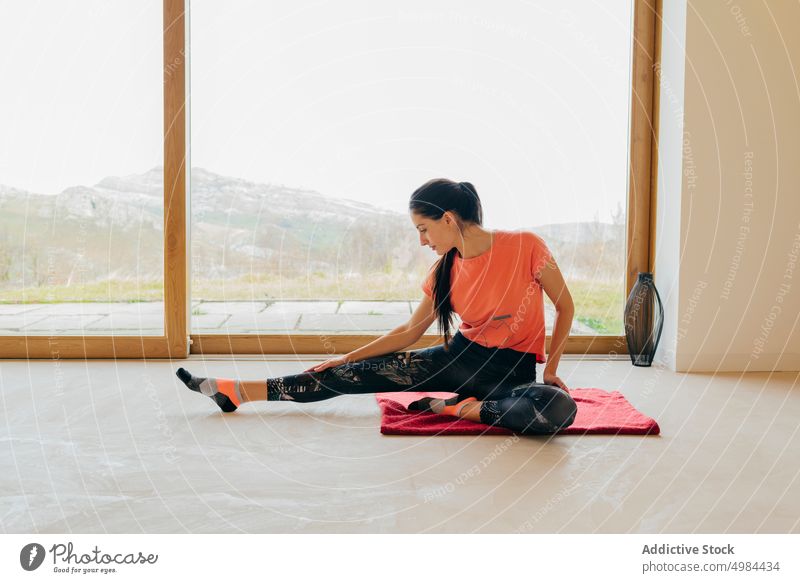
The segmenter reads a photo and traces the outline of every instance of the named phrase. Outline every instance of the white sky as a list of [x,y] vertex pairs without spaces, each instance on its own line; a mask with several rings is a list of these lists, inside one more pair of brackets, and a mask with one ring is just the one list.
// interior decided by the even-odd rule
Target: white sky
[[[314,189],[328,195],[366,201],[405,212],[409,193],[429,178],[443,176],[475,183],[483,201],[487,227],[508,228],[609,217],[618,204],[626,201],[631,0],[491,3],[476,0],[379,2],[365,0],[301,1],[191,0],[192,165],[234,177]],[[53,0],[34,2],[0,0],[0,183],[39,192],[56,192],[76,184],[93,184],[105,176],[139,173],[161,163],[161,0]]]

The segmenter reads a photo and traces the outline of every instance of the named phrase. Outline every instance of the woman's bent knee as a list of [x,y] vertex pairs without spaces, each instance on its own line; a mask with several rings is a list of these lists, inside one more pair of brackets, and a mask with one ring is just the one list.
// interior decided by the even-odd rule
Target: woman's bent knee
[[543,407],[538,400],[527,397],[516,397],[507,407],[509,426],[516,431],[535,434],[554,433],[569,426],[573,423],[577,413],[577,403],[565,392],[560,392],[551,397]]
[[512,392],[512,397],[524,398],[532,402],[530,415],[540,422],[533,426],[536,432],[554,432],[569,426],[574,422],[577,412],[577,404],[567,391],[556,386],[540,383],[526,383],[515,388]]
[[577,413],[577,405],[573,398],[568,393],[562,393],[552,401],[548,408],[547,416],[555,428],[555,430],[563,429],[573,424]]

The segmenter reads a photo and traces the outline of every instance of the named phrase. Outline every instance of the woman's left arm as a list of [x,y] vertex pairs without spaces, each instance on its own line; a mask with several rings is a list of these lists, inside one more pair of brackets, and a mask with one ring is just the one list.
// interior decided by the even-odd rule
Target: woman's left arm
[[574,306],[572,298],[562,274],[554,259],[550,259],[542,269],[539,278],[543,289],[555,306],[556,314],[552,334],[550,348],[543,375],[543,383],[555,385],[567,390],[567,386],[556,374],[560,357],[564,350],[571,329],[574,313]]

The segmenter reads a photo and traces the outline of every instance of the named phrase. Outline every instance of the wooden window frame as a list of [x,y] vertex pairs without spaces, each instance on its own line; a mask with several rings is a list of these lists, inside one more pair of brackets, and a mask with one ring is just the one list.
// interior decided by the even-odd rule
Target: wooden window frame
[[[0,358],[184,358],[191,354],[303,354],[346,353],[375,340],[376,335],[329,334],[191,334],[189,327],[189,248],[187,235],[188,203],[186,188],[186,65],[186,20],[185,0],[163,0],[164,148],[164,336],[44,336],[0,336]],[[653,271],[658,148],[659,79],[656,73],[660,60],[661,38],[661,0],[634,0],[631,79],[628,210],[627,214],[625,290],[627,296],[636,280],[638,272]],[[564,354],[628,354],[624,336],[570,335]],[[424,335],[411,349],[431,346],[441,342],[440,335]],[[548,352],[551,339],[548,335],[546,343]]]

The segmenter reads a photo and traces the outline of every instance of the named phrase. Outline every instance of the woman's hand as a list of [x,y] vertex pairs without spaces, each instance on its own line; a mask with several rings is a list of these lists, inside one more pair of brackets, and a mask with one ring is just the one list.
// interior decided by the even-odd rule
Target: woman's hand
[[342,355],[335,357],[331,358],[323,362],[313,366],[305,370],[304,372],[320,372],[325,370],[325,369],[341,365],[350,362],[348,355]]
[[544,384],[548,384],[560,387],[569,393],[569,390],[564,382],[553,372],[545,370],[543,376],[543,380]]

